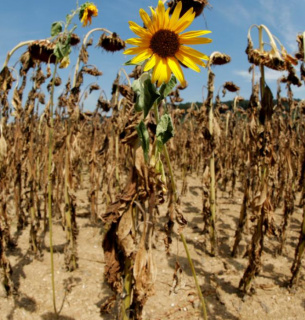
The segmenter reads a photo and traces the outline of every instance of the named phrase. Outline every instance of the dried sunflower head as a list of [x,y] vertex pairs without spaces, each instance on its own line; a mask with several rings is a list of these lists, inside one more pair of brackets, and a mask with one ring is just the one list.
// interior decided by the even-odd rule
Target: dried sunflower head
[[210,65],[223,65],[229,63],[231,61],[231,57],[229,55],[218,52],[215,52],[211,54],[209,62]]
[[239,87],[232,82],[231,81],[229,82],[225,82],[223,86],[225,89],[231,92],[236,92],[240,90],[240,87]]
[[125,42],[114,32],[110,35],[102,34],[97,45],[97,47],[101,47],[107,51],[112,52],[119,51],[125,48]]
[[50,40],[38,40],[33,42],[28,46],[28,50],[30,54],[32,59],[47,63],[55,63],[56,59],[56,55],[55,57],[54,52],[55,45],[54,43],[49,41]]
[[190,8],[193,8],[193,10],[195,13],[195,17],[198,17],[203,11],[205,7],[209,4],[208,0],[173,0],[169,2],[168,5],[170,8],[170,14],[172,14],[178,2],[181,1],[182,3],[182,10],[180,14],[180,17],[186,13]]
[[[262,25],[259,26],[254,25],[249,28],[248,37],[248,45],[246,49],[246,54],[247,52],[249,62],[254,64],[258,66],[263,65],[271,69],[280,71],[289,70],[292,66],[297,64],[297,60],[295,58],[288,54],[286,50],[282,44],[280,44],[281,50],[279,50],[275,42],[275,38],[279,43],[279,40],[275,37],[274,37],[266,26]],[[263,44],[260,44],[260,47],[256,49],[254,47],[250,32],[254,26],[257,27],[260,32],[263,32],[263,29],[266,32],[269,38],[269,44],[271,48],[270,50],[265,50]]]

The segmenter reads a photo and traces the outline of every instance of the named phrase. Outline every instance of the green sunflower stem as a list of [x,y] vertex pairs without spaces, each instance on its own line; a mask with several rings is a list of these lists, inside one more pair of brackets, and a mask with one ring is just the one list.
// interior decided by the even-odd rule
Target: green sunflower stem
[[[203,312],[204,320],[207,320],[207,314],[205,302],[199,285],[196,273],[192,259],[189,252],[187,243],[183,233],[181,231],[179,234],[184,246],[188,261],[191,268],[192,273],[198,293],[199,299],[200,299]],[[174,200],[176,204],[178,200],[178,195],[172,167],[169,154],[166,146],[165,144],[163,150],[165,157],[166,161],[169,171],[171,181],[172,191],[174,196]],[[158,125],[159,119],[159,114],[158,107],[157,103],[154,103],[154,107],[153,105],[156,121]]]
[[125,276],[124,283],[124,288],[126,295],[122,304],[122,320],[128,320],[130,319],[129,315],[129,311],[131,302],[132,284],[133,275],[131,265],[132,267],[132,262],[130,258],[126,258],[125,261],[125,268],[124,272]]
[[204,319],[205,320],[207,320],[207,313],[205,301],[201,291],[201,289],[197,279],[196,273],[188,248],[185,238],[183,234],[184,233],[180,233],[180,236],[184,246],[187,256],[188,261],[190,265],[192,273],[195,283],[198,293],[202,308]]
[[[217,244],[216,221],[216,189],[215,166],[215,155],[214,150],[210,157],[210,226],[210,230],[211,255],[214,256],[217,254]],[[211,79],[211,83],[209,85],[209,93],[210,97],[209,104],[209,130],[212,138],[214,134],[214,121],[213,100],[214,77],[212,73],[209,64],[208,75],[208,79]]]

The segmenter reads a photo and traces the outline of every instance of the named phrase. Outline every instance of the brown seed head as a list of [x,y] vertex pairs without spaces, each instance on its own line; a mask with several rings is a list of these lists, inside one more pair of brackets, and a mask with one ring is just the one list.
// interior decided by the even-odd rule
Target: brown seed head
[[54,43],[49,41],[50,40],[38,40],[33,42],[28,46],[28,50],[32,58],[32,59],[47,63],[52,63],[54,64],[56,60],[56,55],[55,57],[54,52],[55,45]]
[[162,30],[157,31],[152,37],[150,41],[150,47],[154,53],[163,58],[171,57],[175,56],[176,53],[179,49],[180,45],[178,37],[178,35],[174,32],[170,30],[164,29],[160,29]]
[[291,69],[292,65],[296,63],[295,59],[284,51],[282,51],[282,56],[273,54],[269,51],[263,51],[258,49],[254,49],[253,47],[253,43],[252,41],[248,39],[248,45],[246,49],[246,52],[248,56],[248,61],[258,66],[263,65],[271,69],[281,71],[287,70]]

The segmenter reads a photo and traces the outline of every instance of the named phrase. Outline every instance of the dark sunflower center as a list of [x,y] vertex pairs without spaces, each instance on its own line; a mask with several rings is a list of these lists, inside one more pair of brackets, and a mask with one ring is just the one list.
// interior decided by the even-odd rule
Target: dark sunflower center
[[179,39],[177,35],[177,34],[170,30],[162,29],[158,31],[152,36],[150,43],[150,47],[154,53],[158,54],[160,57],[164,58],[168,57],[176,55],[175,54],[179,49],[180,44],[179,43]]

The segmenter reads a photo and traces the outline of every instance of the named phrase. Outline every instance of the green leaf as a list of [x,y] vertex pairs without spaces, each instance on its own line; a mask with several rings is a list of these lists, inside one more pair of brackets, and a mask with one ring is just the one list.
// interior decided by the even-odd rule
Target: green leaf
[[59,40],[56,44],[54,49],[54,53],[56,57],[60,60],[69,55],[71,51],[71,43],[70,45],[71,39],[71,33],[69,32],[66,37],[65,42],[61,42],[60,38]]
[[139,112],[144,110],[144,119],[145,119],[154,103],[160,96],[154,84],[151,83],[150,77],[148,73],[143,73],[140,78],[134,81],[132,85],[132,88],[137,95],[135,107],[135,110]]
[[54,22],[51,27],[51,35],[52,37],[58,35],[61,31],[62,33],[62,26],[61,22]]
[[128,66],[129,65],[137,65],[135,63],[131,63],[132,59],[129,60],[122,65],[124,65]]
[[144,122],[142,120],[136,128],[137,132],[140,139],[144,155],[145,161],[148,162],[149,144],[149,134],[146,126]]
[[172,121],[171,117],[167,114],[164,114],[160,119],[159,123],[158,123],[156,131],[157,143],[157,147],[159,151],[161,151],[164,145],[168,140],[174,136],[174,130]]
[[165,83],[161,86],[159,91],[160,95],[160,97],[158,101],[158,103],[168,95],[173,89],[176,86],[177,82],[176,78],[173,74],[169,82],[165,84]]

